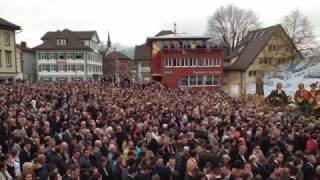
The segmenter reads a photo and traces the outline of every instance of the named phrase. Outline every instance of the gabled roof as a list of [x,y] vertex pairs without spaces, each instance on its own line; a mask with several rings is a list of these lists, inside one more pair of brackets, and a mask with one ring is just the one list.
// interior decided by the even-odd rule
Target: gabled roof
[[146,43],[145,43],[141,45],[137,45],[135,48],[134,56],[134,60],[139,61],[151,61],[151,50],[150,46],[147,46]]
[[302,56],[293,43],[283,28],[279,23],[278,25],[272,26],[265,28],[255,30],[248,32],[248,33],[240,43],[239,46],[226,57],[226,60],[230,60],[235,57],[238,57],[236,61],[231,65],[229,66],[225,66],[225,69],[230,70],[244,70],[248,68],[254,61],[260,52],[266,45],[271,37],[272,37],[272,33],[274,30],[278,30],[283,31],[293,46],[300,55],[302,58]]
[[120,52],[116,51],[114,51],[109,54],[105,56],[104,55],[104,59],[109,60],[131,60],[131,58],[130,58],[124,54]]
[[0,17],[0,28],[8,29],[17,30],[21,30],[21,27],[10,22]]
[[[87,46],[84,45],[81,40],[91,40],[94,35],[97,34],[96,31],[72,31],[68,29],[64,29],[63,31],[48,32],[43,36],[42,36],[41,40],[43,40],[43,43],[33,48],[33,49],[38,50],[91,50],[91,48]],[[57,39],[66,39],[68,44],[64,45],[57,45]],[[98,41],[99,39],[97,35]]]

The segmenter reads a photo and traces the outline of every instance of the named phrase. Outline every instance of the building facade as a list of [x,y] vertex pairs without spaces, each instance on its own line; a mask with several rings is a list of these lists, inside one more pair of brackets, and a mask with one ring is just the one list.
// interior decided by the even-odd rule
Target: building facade
[[18,65],[18,69],[21,69],[22,75],[22,79],[25,80],[32,81],[36,81],[37,79],[37,66],[36,55],[35,51],[27,46],[26,42],[21,42],[21,44],[16,44],[16,56],[17,62],[21,62],[19,67],[19,63]]
[[120,52],[114,51],[110,53],[109,53],[103,57],[103,75],[104,77],[108,77],[112,79],[116,82],[120,82],[122,80],[127,79],[131,79],[131,73],[132,61],[129,57],[122,53]]
[[22,79],[22,74],[20,66],[21,62],[20,61],[18,62],[16,58],[16,50],[15,46],[16,44],[15,35],[17,31],[22,29],[20,27],[8,21],[1,18],[0,19],[0,79],[3,80],[11,80]]
[[282,65],[287,65],[297,58],[302,59],[302,56],[286,33],[281,25],[273,26],[261,29],[250,31],[235,50],[225,59],[225,75],[224,80],[225,86],[224,90],[231,96],[246,96],[250,89],[258,93],[259,82],[262,83],[262,92],[263,90],[263,83],[262,81],[265,73],[278,69]]
[[102,55],[99,49],[98,45],[100,42],[98,35],[96,31],[71,31],[67,29],[61,31],[51,32],[47,32],[41,39],[43,43],[35,47],[37,62],[37,76],[38,80],[47,80],[51,81],[62,80],[93,80],[102,75]]
[[151,58],[151,51],[150,47],[145,44],[140,45],[135,47],[134,57],[134,61],[133,65],[134,69],[134,80],[139,81],[148,81],[150,80],[150,76]]
[[214,47],[207,46],[207,41],[211,38],[203,36],[191,36],[183,34],[178,34],[174,32],[174,33],[164,35],[160,35],[147,39],[147,43],[151,48],[151,55],[152,59],[151,66],[151,75],[152,79],[160,82],[164,85],[171,88],[191,87],[192,88],[201,88],[220,89],[222,85],[223,73],[223,64],[224,54],[223,49]]

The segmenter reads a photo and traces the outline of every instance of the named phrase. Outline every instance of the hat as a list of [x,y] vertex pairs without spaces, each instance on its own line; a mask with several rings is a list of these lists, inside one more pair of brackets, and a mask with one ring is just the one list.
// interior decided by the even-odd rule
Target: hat
[[315,83],[313,83],[309,86],[312,87],[317,87],[317,84]]

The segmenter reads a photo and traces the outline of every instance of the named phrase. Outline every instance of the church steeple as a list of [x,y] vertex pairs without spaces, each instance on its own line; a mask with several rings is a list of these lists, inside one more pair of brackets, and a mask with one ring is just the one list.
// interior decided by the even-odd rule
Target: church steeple
[[110,36],[110,32],[108,30],[108,38],[107,45],[107,49],[111,48],[111,41]]

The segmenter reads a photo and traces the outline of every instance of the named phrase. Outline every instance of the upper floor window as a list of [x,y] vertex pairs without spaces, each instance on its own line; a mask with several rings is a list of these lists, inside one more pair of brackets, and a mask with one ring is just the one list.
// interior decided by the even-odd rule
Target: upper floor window
[[249,76],[256,76],[256,71],[249,71]]
[[57,45],[66,45],[67,44],[67,40],[65,39],[57,39]]
[[11,67],[12,65],[12,57],[11,59],[12,55],[12,52],[10,51],[5,51],[5,54],[6,66]]
[[10,34],[8,33],[4,33],[4,44],[8,46],[9,44],[10,46]]

